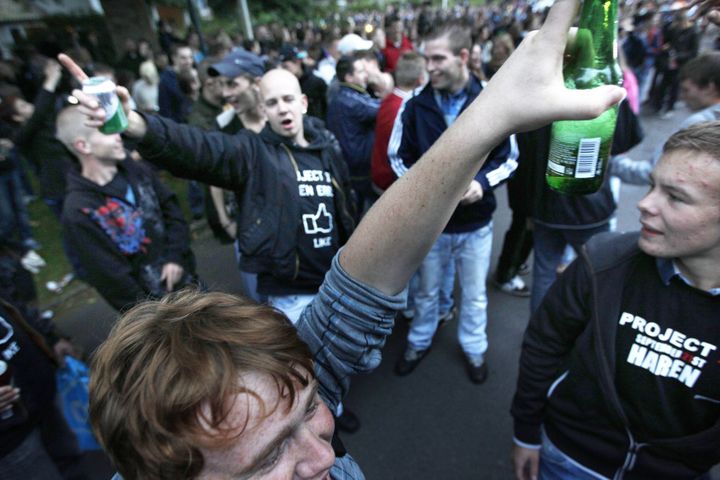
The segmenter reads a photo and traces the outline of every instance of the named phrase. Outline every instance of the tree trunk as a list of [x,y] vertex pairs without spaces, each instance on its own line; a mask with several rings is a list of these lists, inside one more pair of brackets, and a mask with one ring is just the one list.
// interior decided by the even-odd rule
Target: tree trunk
[[157,34],[152,24],[150,9],[145,0],[125,0],[121,1],[113,0],[100,0],[105,14],[105,19],[111,36],[110,40],[113,44],[116,52],[123,52],[124,41],[128,38],[132,38],[136,40],[143,39],[149,41],[154,51],[160,51]]

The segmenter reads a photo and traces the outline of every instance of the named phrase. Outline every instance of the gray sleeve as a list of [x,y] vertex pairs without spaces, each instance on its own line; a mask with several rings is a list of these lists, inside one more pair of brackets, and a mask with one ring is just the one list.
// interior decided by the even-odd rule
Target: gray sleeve
[[610,163],[609,171],[610,175],[617,176],[624,182],[636,185],[648,185],[650,182],[650,173],[654,167],[655,161],[650,161],[636,160],[624,155],[611,156],[609,163]]
[[405,307],[407,291],[392,297],[352,279],[341,267],[338,260],[339,252],[333,260],[332,266],[312,303],[303,312],[297,325],[299,335],[309,346],[315,362],[315,373],[320,385],[320,395],[333,412],[349,388],[351,375],[368,373],[377,367],[381,360],[381,350],[392,330],[396,312]]

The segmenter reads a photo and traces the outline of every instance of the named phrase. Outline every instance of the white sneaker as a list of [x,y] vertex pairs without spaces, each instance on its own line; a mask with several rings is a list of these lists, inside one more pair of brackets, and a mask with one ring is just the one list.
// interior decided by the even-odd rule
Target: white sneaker
[[522,297],[529,297],[530,293],[529,289],[525,283],[520,276],[516,275],[511,279],[507,282],[503,283],[499,283],[495,280],[493,280],[493,284],[500,290],[505,293],[515,296]]

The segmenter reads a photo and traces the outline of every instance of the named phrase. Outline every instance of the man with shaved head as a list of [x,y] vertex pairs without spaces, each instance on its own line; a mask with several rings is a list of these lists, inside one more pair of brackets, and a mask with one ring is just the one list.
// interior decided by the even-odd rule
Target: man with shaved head
[[289,72],[280,69],[268,71],[260,81],[261,100],[268,118],[267,126],[258,134],[246,129],[234,135],[205,131],[176,123],[161,117],[130,112],[131,124],[125,135],[142,139],[138,148],[144,159],[168,170],[176,176],[197,180],[234,191],[238,197],[237,237],[241,254],[240,270],[258,274],[258,294],[268,296],[270,304],[282,310],[294,323],[317,292],[335,254],[354,230],[353,206],[350,202],[349,177],[336,140],[317,120],[305,116],[308,101],[302,93],[297,78]]
[[143,164],[129,158],[119,134],[107,135],[85,125],[83,114],[78,106],[70,106],[61,111],[57,118],[56,136],[78,160],[81,169],[71,169],[67,178],[67,193],[61,218],[64,237],[73,250],[77,252],[79,261],[86,274],[85,280],[95,288],[111,306],[118,310],[123,310],[146,298],[157,298],[196,282],[194,257],[190,247],[189,230],[175,195],[161,183],[154,171]]

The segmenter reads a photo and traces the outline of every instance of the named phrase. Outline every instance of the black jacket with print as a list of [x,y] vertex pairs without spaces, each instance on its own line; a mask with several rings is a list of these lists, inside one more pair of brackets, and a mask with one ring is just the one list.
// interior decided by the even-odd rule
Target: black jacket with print
[[105,186],[101,186],[83,177],[75,169],[69,173],[66,199],[64,203],[62,221],[65,238],[78,255],[87,275],[86,280],[118,311],[146,298],[158,298],[165,293],[164,283],[160,279],[162,268],[168,262],[178,263],[184,270],[183,278],[175,286],[175,290],[195,281],[195,259],[190,247],[189,231],[175,194],[162,184],[156,174],[146,165],[128,158],[118,164],[118,174],[124,175],[134,194],[135,205],[115,195]]
[[[517,388],[512,407],[515,439],[525,444],[536,445],[541,444],[541,425],[546,431],[548,436],[560,450],[581,464],[609,478],[618,479],[694,479],[720,461],[720,418],[710,428],[692,435],[641,442],[636,438],[616,387],[616,337],[623,293],[629,274],[641,259],[649,258],[637,247],[638,233],[625,234],[601,234],[590,240],[577,259],[551,287],[538,310],[533,316],[524,337]],[[711,365],[707,375],[719,375],[720,365]],[[676,412],[679,419],[688,412]],[[720,392],[715,390],[714,394],[720,401]]]
[[[297,280],[300,269],[298,249],[298,223],[300,216],[300,202],[297,177],[293,159],[289,153],[298,148],[289,140],[273,132],[268,124],[259,135],[245,129],[234,135],[217,132],[207,132],[155,116],[147,116],[147,133],[137,147],[144,159],[167,169],[176,176],[200,181],[234,191],[239,204],[238,221],[238,242],[242,254],[240,268],[247,272],[271,275],[291,291]],[[345,244],[355,227],[348,170],[334,136],[323,127],[319,120],[305,116],[304,121],[305,136],[311,144],[305,149],[317,152],[323,164],[323,168],[331,174],[336,215],[335,219],[340,245]],[[302,279],[305,286],[312,281],[318,289],[331,265],[312,273],[312,278]]]

